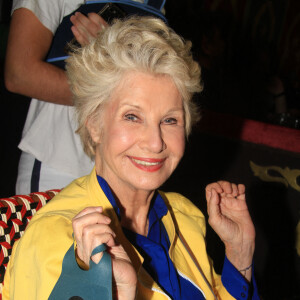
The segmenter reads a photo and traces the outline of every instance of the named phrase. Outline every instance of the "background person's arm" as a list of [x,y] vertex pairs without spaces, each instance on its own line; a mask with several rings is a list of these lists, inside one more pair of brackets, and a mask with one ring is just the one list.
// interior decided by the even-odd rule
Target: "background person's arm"
[[32,12],[25,8],[20,8],[15,11],[12,16],[6,56],[5,69],[5,83],[8,90],[12,92],[58,104],[72,105],[72,99],[65,71],[44,61],[50,47],[53,37],[52,32],[44,26]]

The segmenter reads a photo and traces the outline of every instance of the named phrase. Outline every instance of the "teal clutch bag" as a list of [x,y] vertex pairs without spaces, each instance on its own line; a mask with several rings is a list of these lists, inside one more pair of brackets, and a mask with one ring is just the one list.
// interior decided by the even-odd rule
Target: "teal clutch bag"
[[61,274],[48,300],[92,300],[96,299],[107,300],[112,300],[112,277],[111,256],[105,251],[107,247],[103,244],[96,247],[93,251],[91,255],[92,256],[103,251],[103,255],[99,263],[97,265],[90,259],[90,266],[89,270],[82,270],[77,264],[74,252],[74,244],[72,244],[65,256],[63,260]]

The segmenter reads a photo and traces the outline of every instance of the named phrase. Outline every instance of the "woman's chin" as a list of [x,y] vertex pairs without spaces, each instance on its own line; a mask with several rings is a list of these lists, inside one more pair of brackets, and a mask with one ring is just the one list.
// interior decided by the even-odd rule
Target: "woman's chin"
[[156,178],[142,178],[140,177],[138,181],[134,186],[135,186],[137,190],[151,191],[156,190],[165,183],[165,181],[169,178],[162,178],[164,179]]

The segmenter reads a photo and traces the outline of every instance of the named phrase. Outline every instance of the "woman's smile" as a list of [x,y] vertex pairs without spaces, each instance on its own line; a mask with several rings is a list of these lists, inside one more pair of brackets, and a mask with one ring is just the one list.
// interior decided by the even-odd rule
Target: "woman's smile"
[[163,165],[163,164],[166,159],[167,158],[161,159],[144,158],[134,157],[128,156],[128,157],[136,167],[144,171],[149,172],[154,172],[160,169]]

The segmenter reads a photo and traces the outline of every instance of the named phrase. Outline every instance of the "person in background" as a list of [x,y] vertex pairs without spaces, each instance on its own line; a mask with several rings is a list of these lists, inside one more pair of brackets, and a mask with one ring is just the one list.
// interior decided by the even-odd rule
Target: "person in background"
[[[183,196],[174,192],[166,193],[158,190],[175,170],[184,153],[186,140],[194,123],[199,119],[197,108],[192,99],[193,94],[201,90],[199,64],[193,60],[190,50],[192,44],[185,41],[159,19],[150,17],[132,17],[123,21],[117,20],[98,34],[97,38],[81,49],[76,49],[67,62],[67,70],[78,118],[78,131],[86,153],[95,160],[95,166],[90,175],[79,178],[65,188],[34,216],[21,239],[15,243],[4,281],[3,299],[55,299],[55,286],[64,284],[60,280],[60,275],[65,273],[64,260],[66,253],[73,249],[79,266],[88,269],[93,248],[105,243],[111,256],[115,299],[224,299],[259,299],[253,273],[253,257],[255,246],[255,229],[248,210],[245,197],[245,186],[223,181],[211,183],[206,188],[206,197],[210,224],[224,243],[226,253],[222,275],[215,274],[211,259],[207,256],[205,239],[206,227],[204,215],[194,204]],[[91,257],[97,264],[101,258],[98,254]],[[73,237],[77,243],[74,249]]]
[[[82,5],[87,4],[85,0],[50,1],[46,0],[13,0],[12,13],[5,66],[5,82],[7,90],[28,96],[32,98],[23,131],[19,147],[22,151],[19,166],[16,187],[16,194],[22,194],[64,187],[76,178],[90,173],[93,163],[83,150],[79,137],[75,134],[76,126],[72,97],[66,75],[65,70],[46,62],[46,58],[57,30],[64,18],[70,18],[72,25],[71,30],[78,42],[83,46],[96,36],[107,23],[97,14],[92,12],[86,15],[78,12],[68,16]],[[134,1],[124,1],[128,3],[143,8],[144,4]],[[161,11],[165,1],[155,1],[161,3]],[[162,13],[157,9],[157,14]]]

